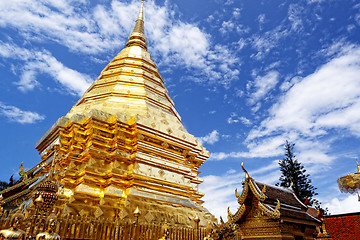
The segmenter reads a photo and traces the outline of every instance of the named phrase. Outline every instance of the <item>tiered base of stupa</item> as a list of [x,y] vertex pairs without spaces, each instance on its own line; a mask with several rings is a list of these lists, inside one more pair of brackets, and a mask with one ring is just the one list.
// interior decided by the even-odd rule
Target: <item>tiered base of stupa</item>
[[194,226],[194,217],[198,216],[202,227],[214,221],[214,217],[205,209],[201,206],[203,194],[198,192],[197,185],[203,181],[198,176],[198,168],[208,156],[208,152],[199,144],[195,137],[183,130],[178,130],[169,124],[164,114],[162,119],[156,119],[148,114],[146,118],[140,115],[131,116],[121,113],[114,115],[92,109],[88,115],[75,114],[68,118],[60,118],[38,143],[37,148],[40,153],[45,172],[53,166],[59,182],[63,189],[56,206],[62,215],[76,215],[94,217],[116,218],[126,222],[132,222],[136,219],[132,212],[138,207],[141,213],[137,221],[149,223],[165,223],[187,226]]

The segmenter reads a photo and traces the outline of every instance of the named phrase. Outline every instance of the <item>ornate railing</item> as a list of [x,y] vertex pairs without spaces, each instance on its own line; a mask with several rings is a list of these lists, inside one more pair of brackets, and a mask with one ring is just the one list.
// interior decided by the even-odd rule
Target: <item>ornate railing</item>
[[[157,224],[147,224],[141,223],[137,224],[125,223],[120,220],[111,220],[103,218],[85,217],[71,215],[69,216],[58,216],[55,232],[59,234],[62,239],[79,239],[116,240],[157,240],[163,236],[163,225]],[[170,234],[168,239],[175,240],[203,240],[206,235],[206,228],[193,228],[174,226],[169,225],[168,227]],[[35,239],[37,234],[47,229],[47,224],[44,217],[37,215],[39,216],[29,216],[24,220],[18,228],[25,231],[28,239]],[[4,211],[0,219],[0,229],[10,228],[10,218],[13,213],[11,212]],[[233,240],[241,240],[240,235]]]

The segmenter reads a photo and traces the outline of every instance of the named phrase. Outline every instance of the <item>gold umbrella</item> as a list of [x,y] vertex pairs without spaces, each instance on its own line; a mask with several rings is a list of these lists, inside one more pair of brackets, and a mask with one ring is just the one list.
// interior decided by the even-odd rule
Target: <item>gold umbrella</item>
[[342,177],[341,177],[337,180],[340,191],[346,193],[357,193],[360,201],[360,194],[359,196],[360,188],[360,167],[358,162],[357,160],[357,165],[358,169],[357,173],[349,174]]

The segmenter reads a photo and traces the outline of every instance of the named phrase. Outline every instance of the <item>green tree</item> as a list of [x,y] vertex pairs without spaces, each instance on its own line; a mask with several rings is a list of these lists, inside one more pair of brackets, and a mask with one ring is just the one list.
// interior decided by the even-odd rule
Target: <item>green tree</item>
[[9,187],[9,184],[8,183],[4,181],[0,181],[0,191],[1,191]]
[[292,188],[299,200],[303,202],[307,201],[310,205],[314,205],[319,206],[319,202],[315,199],[312,198],[318,194],[315,192],[316,188],[311,184],[310,174],[306,174],[306,171],[299,161],[295,158],[294,149],[295,144],[286,141],[284,148],[285,150],[285,157],[279,161],[280,170],[282,174],[279,179],[280,183],[277,183],[276,186],[289,187],[293,184]]

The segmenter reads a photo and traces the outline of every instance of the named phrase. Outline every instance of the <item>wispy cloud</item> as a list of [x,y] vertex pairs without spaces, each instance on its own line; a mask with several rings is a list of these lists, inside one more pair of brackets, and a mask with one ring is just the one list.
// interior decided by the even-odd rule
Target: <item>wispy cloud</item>
[[[0,3],[0,26],[14,28],[26,38],[32,41],[35,40],[41,41],[48,40],[56,42],[65,46],[75,52],[81,52],[92,53],[102,51],[115,43],[119,44],[119,40],[114,37],[110,38],[103,38],[98,34],[99,28],[104,27],[92,19],[92,13],[86,8],[85,1],[64,1],[60,4],[53,1],[47,1],[43,0],[37,1],[15,0],[7,3],[3,2]],[[114,30],[114,35],[118,35],[116,31]]]
[[203,200],[205,201],[204,206],[213,214],[218,218],[221,216],[226,220],[227,212],[227,206],[234,212],[238,206],[237,200],[235,196],[235,189],[238,188],[241,192],[242,182],[244,179],[244,174],[232,170],[221,176],[210,175],[203,177],[204,181],[199,187],[200,191],[205,193]]
[[[124,41],[129,34],[136,18],[140,3],[139,1],[124,2],[113,0],[109,6],[98,4],[92,7],[88,1],[64,1],[60,4],[54,1],[33,1],[15,0],[8,4],[0,3],[0,27],[7,27],[14,28],[29,41],[48,41],[58,43],[79,54],[91,54],[95,55],[105,52],[109,52],[124,46]],[[167,66],[175,64],[181,65],[189,71],[197,69],[195,78],[186,78],[202,82],[218,83],[227,86],[230,82],[238,79],[239,71],[239,60],[227,46],[211,44],[210,36],[194,24],[186,23],[174,18],[173,6],[168,5],[162,6],[156,5],[154,1],[147,1],[145,11],[145,19],[146,33],[150,40],[151,51],[162,65]],[[29,80],[33,74],[29,73],[24,82],[30,83],[34,86],[37,82]]]
[[299,82],[293,85],[279,101],[270,110],[270,116],[262,122],[259,128],[253,130],[249,135],[249,140],[278,132],[296,131],[305,136],[313,137],[326,134],[328,129],[337,128],[347,130],[350,135],[360,136],[360,114],[358,110],[360,105],[360,94],[358,90],[360,87],[359,75],[360,77],[360,47],[354,45],[349,52],[346,47],[346,50],[341,56],[336,57],[321,67],[314,73],[304,78]]
[[65,66],[54,57],[52,56],[50,52],[44,50],[40,51],[22,48],[14,44],[4,43],[0,41],[0,56],[4,58],[11,58],[23,62],[23,67],[19,69],[20,71],[20,80],[15,83],[21,91],[29,91],[40,85],[40,83],[36,77],[39,73],[45,73],[49,75],[62,86],[71,94],[76,94],[81,96],[89,86],[92,81],[89,76],[78,72]]
[[227,120],[228,124],[231,124],[240,122],[245,125],[248,126],[252,125],[252,122],[248,119],[247,118],[242,116],[238,116],[237,114],[233,112]]
[[231,152],[230,153],[220,152],[215,152],[211,154],[210,160],[220,161],[221,160],[231,159],[238,158],[242,159],[247,158],[260,158],[275,157],[281,155],[283,152],[283,145],[285,141],[283,136],[276,136],[278,137],[267,138],[261,141],[257,142],[252,142],[247,145],[248,149],[248,151]]
[[249,86],[250,90],[253,89],[255,90],[250,94],[249,103],[252,105],[256,103],[260,100],[263,100],[270,91],[273,90],[279,81],[279,74],[277,71],[271,70],[273,71],[269,71],[266,75],[262,76],[257,76],[254,82],[250,85]]
[[10,120],[10,121],[17,122],[23,124],[32,124],[45,119],[45,116],[39,114],[35,112],[27,111],[22,110],[14,106],[7,105],[1,102],[0,103],[0,115],[4,116]]
[[334,198],[327,202],[324,202],[324,207],[329,209],[329,212],[332,214],[342,214],[346,213],[359,212],[360,210],[360,205],[358,199],[359,198],[355,195],[350,195],[343,199],[335,198]]
[[213,131],[206,135],[206,136],[198,138],[199,140],[202,144],[206,143],[211,145],[219,141],[220,136],[218,131],[217,130],[213,130]]
[[257,126],[252,129],[245,141],[248,151],[230,152],[231,153],[218,152],[211,155],[211,160],[222,160],[236,158],[260,158],[275,157],[283,155],[283,146],[286,139],[296,144],[296,150],[298,158],[305,165],[309,173],[318,173],[327,169],[337,157],[330,153],[334,143],[338,136],[332,134],[336,132],[346,132],[349,136],[360,137],[360,114],[358,110],[360,106],[360,83],[359,79],[360,73],[360,46],[350,45],[345,44],[328,62],[318,68],[314,73],[302,78],[298,78],[282,89],[285,93],[280,96],[269,110],[269,115]]

